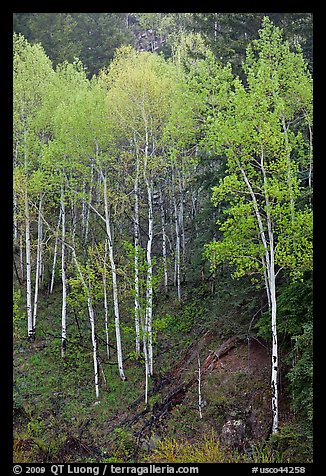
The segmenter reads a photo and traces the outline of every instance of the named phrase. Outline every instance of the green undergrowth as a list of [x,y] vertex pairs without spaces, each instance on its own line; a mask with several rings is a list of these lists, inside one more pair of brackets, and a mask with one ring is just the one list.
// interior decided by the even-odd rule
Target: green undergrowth
[[241,451],[223,445],[215,433],[212,431],[203,437],[201,441],[192,443],[183,438],[182,439],[168,438],[161,440],[156,448],[149,457],[145,458],[142,462],[161,463],[282,463],[290,462],[282,452],[273,448],[270,443],[258,445],[252,447],[246,451]]
[[[196,384],[190,389],[183,403],[174,407],[159,425],[159,443],[150,452],[142,447],[135,428],[124,424],[126,418],[145,409],[143,398],[144,388],[144,372],[142,359],[134,359],[134,333],[130,323],[130,303],[125,303],[121,313],[121,323],[125,371],[128,381],[122,382],[119,377],[116,361],[114,325],[109,326],[111,349],[110,359],[106,356],[103,316],[101,308],[96,309],[98,333],[100,372],[100,400],[96,402],[95,395],[90,328],[87,315],[81,308],[69,308],[67,349],[65,358],[61,358],[60,339],[61,298],[59,286],[56,292],[48,298],[44,289],[40,300],[36,340],[32,343],[27,343],[23,292],[14,291],[14,462],[21,462],[205,462],[237,462],[308,461],[312,453],[305,449],[305,439],[301,428],[292,423],[273,440],[268,441],[269,380],[264,376],[250,377],[243,361],[247,356],[239,355],[242,367],[210,373],[202,383],[202,395],[204,402],[201,419],[198,410],[198,390]],[[150,383],[149,391],[182,358],[191,344],[197,342],[208,330],[214,337],[211,345],[214,350],[228,337],[236,335],[241,339],[248,336],[248,324],[261,305],[261,296],[248,293],[248,283],[244,280],[237,285],[221,276],[212,295],[210,285],[184,287],[183,303],[178,303],[176,296],[157,295],[153,322],[155,378]],[[243,448],[230,449],[219,439],[223,424],[230,419],[247,419],[250,411],[262,425],[262,433],[256,439],[248,434]],[[161,403],[164,396],[164,390],[150,395],[145,417],[149,418],[153,408]],[[186,369],[190,378],[198,368],[196,359]],[[203,360],[211,347],[203,349]],[[139,403],[133,407],[129,406],[138,399]]]

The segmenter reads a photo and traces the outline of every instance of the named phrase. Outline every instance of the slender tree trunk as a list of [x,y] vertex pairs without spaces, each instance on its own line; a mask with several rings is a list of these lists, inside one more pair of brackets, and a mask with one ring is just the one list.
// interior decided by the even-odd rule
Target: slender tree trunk
[[150,372],[150,370],[148,352],[147,331],[145,320],[144,316],[141,316],[142,328],[143,346],[143,350],[145,369],[145,405],[147,405],[148,401],[148,384]]
[[265,261],[264,257],[262,257],[262,261],[264,269],[264,278],[266,291],[268,304],[268,308],[271,309],[271,303],[270,290],[269,286],[268,275],[271,273],[267,273]]
[[162,193],[161,188],[159,192],[160,200],[161,219],[162,231],[162,254],[163,258],[164,278],[164,285],[165,293],[167,294],[168,277],[167,264],[167,260],[166,239],[166,230],[165,213],[163,204]]
[[153,359],[152,336],[152,324],[153,302],[153,289],[152,278],[153,274],[152,257],[153,226],[153,216],[152,189],[152,185],[148,180],[147,184],[148,200],[148,234],[147,251],[146,255],[147,259],[147,274],[146,297],[146,318],[145,316],[147,334],[148,338],[148,350],[149,368],[149,372],[152,377],[153,373]]
[[[184,187],[185,189],[184,182],[185,182],[183,172],[179,173],[179,189],[180,195],[179,216],[179,230],[181,230],[181,238],[182,260],[182,264],[183,276],[182,281],[185,282],[185,239],[184,218]],[[181,275],[181,270],[180,273]]]
[[267,296],[270,300],[272,319],[272,365],[271,376],[272,398],[272,416],[273,420],[272,425],[272,432],[277,433],[279,424],[278,417],[278,352],[277,329],[276,319],[277,315],[277,306],[275,282],[276,275],[275,274],[274,247],[272,224],[271,218],[268,211],[270,208],[269,199],[267,191],[267,181],[264,164],[264,155],[262,150],[261,157],[261,169],[264,181],[264,186],[265,200],[267,212],[268,244],[266,237],[261,216],[258,205],[257,200],[249,181],[242,166],[238,164],[246,184],[249,190],[252,199],[257,220],[260,233],[260,238],[265,250],[265,257],[267,286],[266,288]]
[[[175,226],[174,215],[174,209],[173,196],[169,201],[169,227],[170,235],[171,239],[169,241],[170,253],[174,253],[175,247],[174,227]],[[174,272],[174,276],[173,281],[175,288],[176,286],[176,272]]]
[[[264,162],[264,154],[262,150],[261,155],[261,166],[264,182],[264,189],[266,208],[266,215],[269,245],[269,258],[268,287],[267,294],[269,291],[271,305],[272,325],[272,363],[271,378],[272,400],[272,413],[273,417],[272,430],[273,433],[277,433],[279,424],[278,409],[278,353],[277,318],[277,306],[275,281],[276,277],[275,272],[274,245],[274,238],[272,226],[272,220],[270,214],[270,206],[269,195],[267,189],[267,180]],[[290,193],[290,201],[292,206],[292,196]],[[291,219],[295,219],[293,215]]]
[[86,201],[84,197],[86,193],[86,186],[84,181],[83,186],[83,196],[82,201],[81,220],[81,236],[84,237],[85,233],[86,214]]
[[[91,207],[87,207],[86,216],[85,231],[85,235],[84,240],[86,244],[87,242],[89,226],[90,208]],[[94,168],[94,164],[92,161],[91,168],[91,178],[89,196],[89,204],[91,204],[92,198],[93,184]]]
[[55,275],[55,271],[57,255],[58,241],[58,237],[61,220],[62,214],[62,209],[60,205],[60,210],[59,215],[58,222],[56,230],[56,235],[55,240],[54,251],[53,262],[51,279],[50,290],[50,294],[52,294],[53,290]]
[[178,298],[179,302],[181,302],[181,289],[180,266],[180,234],[177,203],[174,184],[174,176],[172,176],[172,188],[174,207],[175,229],[176,238],[175,255],[175,270],[177,290]]
[[103,268],[103,283],[104,303],[105,324],[106,340],[106,348],[108,360],[110,357],[109,341],[108,324],[108,311],[107,290],[107,267],[106,269],[107,263],[106,264],[107,258],[107,239],[105,242],[104,267]]
[[[28,185],[26,181],[25,196],[24,194],[25,220],[25,240],[26,262],[26,307],[27,311],[28,331],[28,340],[29,342],[35,339],[35,330],[33,326],[32,299],[31,269],[31,249],[30,226],[30,218],[28,196]],[[24,132],[24,161],[26,173],[27,178],[27,132],[25,127]]]
[[113,245],[108,204],[107,195],[107,190],[106,177],[103,176],[104,188],[104,195],[105,215],[107,238],[109,250],[109,257],[112,275],[113,299],[114,303],[115,323],[116,341],[117,347],[117,351],[118,367],[121,380],[126,380],[123,368],[122,350],[121,343],[120,326],[119,305],[118,298],[117,277],[116,266],[115,266],[113,250]]
[[199,352],[197,357],[198,363],[198,404],[199,414],[201,419],[203,418],[202,411],[202,404],[201,385],[201,368]]
[[217,15],[215,12],[214,17],[215,15],[214,24],[214,40],[216,43],[217,39],[218,27]]
[[96,398],[98,401],[99,397],[99,375],[98,370],[97,349],[97,345],[95,323],[95,318],[94,309],[92,304],[92,300],[89,287],[87,285],[82,272],[78,263],[75,250],[73,247],[70,247],[72,251],[72,255],[76,265],[77,270],[82,282],[87,298],[87,304],[88,308],[89,318],[91,329],[92,346],[93,354],[94,379],[94,381]]
[[42,235],[42,196],[39,201],[38,224],[38,236],[37,243],[36,264],[35,283],[34,296],[33,319],[33,328],[36,329],[37,310],[38,306],[38,295],[40,278],[41,270],[41,257]]
[[[13,193],[13,205],[14,203],[13,212],[13,224],[14,226],[13,231],[14,245],[17,245],[18,241],[18,230],[17,211],[18,206],[17,203],[17,195],[15,191]],[[14,157],[14,166],[18,165],[17,164],[18,154],[18,143],[17,141],[16,145]]]
[[15,191],[13,194],[13,206],[14,204],[13,211],[13,241],[14,245],[17,245],[18,241],[18,231],[17,212],[17,197]]
[[23,251],[23,237],[21,233],[19,239],[20,258],[20,263],[21,279],[23,282],[24,278],[24,268]]
[[147,264],[146,294],[145,326],[148,352],[148,372],[151,377],[153,374],[153,359],[152,336],[152,324],[153,302],[153,287],[152,278],[153,274],[152,257],[153,226],[153,185],[151,179],[147,176],[148,149],[149,145],[147,125],[145,120],[145,134],[146,132],[145,151],[144,178],[147,187],[148,209],[148,237],[146,254]]
[[89,316],[91,327],[92,344],[93,350],[93,355],[94,377],[94,381],[96,398],[98,401],[99,397],[99,379],[98,370],[97,349],[97,345],[96,334],[95,323],[94,310],[92,305],[92,301],[90,295],[88,295],[87,301]]
[[[274,257],[273,242],[272,240],[271,251],[271,259],[270,280],[269,287],[270,291],[271,303],[272,325],[272,368],[271,377],[272,399],[272,411],[273,417],[272,432],[277,434],[279,425],[278,406],[278,354],[277,317],[277,308],[276,293],[275,280]],[[271,236],[270,239],[274,239]]]
[[139,276],[139,237],[140,233],[139,222],[139,160],[137,152],[136,155],[136,174],[134,186],[135,203],[134,204],[134,246],[135,250],[134,267],[134,290],[135,294],[134,303],[135,333],[136,333],[135,340],[135,346],[136,356],[139,357],[140,355],[140,299]]
[[306,115],[308,123],[309,135],[309,164],[308,183],[308,187],[311,194],[309,198],[310,207],[312,204],[312,181],[313,161],[313,135],[311,122],[307,114]]
[[71,203],[71,208],[72,226],[72,241],[75,242],[76,231],[77,227],[77,223],[76,208],[76,204],[74,198]]
[[64,194],[63,188],[62,186],[61,195],[61,199],[62,221],[62,237],[61,260],[62,285],[62,316],[61,347],[61,353],[62,357],[65,357],[66,349],[66,306],[67,308],[66,299],[67,292],[66,287],[66,274],[65,251],[65,245],[66,223],[65,209]]
[[45,242],[45,236],[43,236],[43,222],[41,218],[41,233],[42,239],[40,245],[40,275],[39,279],[41,284],[43,284],[44,280],[45,268],[45,264],[44,253],[43,242]]
[[28,193],[26,188],[25,195],[25,237],[26,259],[26,300],[28,323],[28,337],[29,341],[35,340],[35,330],[33,326],[32,301],[32,296],[31,273],[31,250],[30,227],[29,205],[28,202]]

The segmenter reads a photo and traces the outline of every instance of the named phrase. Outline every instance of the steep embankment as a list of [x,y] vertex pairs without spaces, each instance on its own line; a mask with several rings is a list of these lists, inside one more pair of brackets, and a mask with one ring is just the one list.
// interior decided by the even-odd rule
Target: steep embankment
[[[269,432],[270,422],[269,356],[265,345],[255,340],[248,342],[239,341],[235,336],[221,342],[214,333],[207,332],[199,339],[191,344],[181,359],[175,362],[170,371],[159,380],[151,391],[151,405],[144,409],[142,395],[129,406],[126,417],[118,422],[108,422],[107,431],[113,431],[117,426],[127,428],[137,437],[137,446],[135,452],[146,447],[151,451],[158,440],[166,436],[186,437],[190,441],[195,441],[213,429],[227,446],[240,448],[267,437]],[[200,385],[199,382],[199,364],[200,366]],[[201,408],[199,413],[199,403]]]

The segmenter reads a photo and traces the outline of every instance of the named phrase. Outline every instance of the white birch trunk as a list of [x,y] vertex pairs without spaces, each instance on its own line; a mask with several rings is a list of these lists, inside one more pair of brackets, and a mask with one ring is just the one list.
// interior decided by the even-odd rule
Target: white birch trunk
[[144,317],[141,318],[142,322],[143,346],[143,351],[145,367],[145,405],[147,405],[148,401],[148,384],[150,372],[149,363],[148,351],[147,332],[145,321]]
[[202,404],[201,385],[201,367],[199,353],[197,357],[198,361],[198,404],[199,414],[201,419],[203,418],[202,411]]
[[[309,129],[309,163],[308,182],[308,187],[311,193],[312,193],[312,180],[313,160],[313,134],[312,129],[311,122],[307,114],[308,127]],[[309,201],[311,207],[312,202],[312,198],[310,194]]]
[[146,371],[151,377],[153,374],[153,359],[152,336],[152,324],[153,302],[153,290],[152,275],[153,275],[152,258],[153,225],[153,187],[151,181],[147,175],[147,170],[148,152],[149,142],[147,126],[147,123],[144,117],[145,127],[145,152],[144,175],[144,179],[147,187],[148,209],[148,237],[146,254],[147,266],[146,293],[145,327],[148,353],[148,367],[145,362]]
[[[169,241],[170,253],[174,253],[175,244],[174,233],[174,223],[175,225],[174,218],[174,209],[173,198],[172,196],[170,201],[169,199],[169,225],[170,235],[171,239]],[[176,285],[176,273],[174,273],[174,277],[173,281],[175,287]]]
[[153,302],[153,293],[152,274],[153,276],[152,258],[151,254],[152,252],[153,230],[153,215],[152,192],[152,186],[148,181],[147,185],[148,199],[148,234],[147,251],[146,255],[147,259],[147,274],[146,297],[146,316],[145,318],[147,334],[148,342],[148,351],[149,369],[149,373],[152,377],[153,373],[153,359],[152,336],[152,324]]
[[[276,278],[275,271],[274,246],[274,239],[272,226],[272,222],[270,214],[270,206],[269,197],[267,189],[267,179],[264,164],[264,155],[262,151],[261,156],[261,165],[264,181],[264,188],[266,207],[266,214],[269,243],[269,262],[270,266],[269,271],[268,288],[267,293],[269,292],[271,308],[272,322],[272,363],[271,378],[272,400],[272,412],[273,418],[272,429],[272,433],[277,433],[279,425],[278,406],[278,347],[277,324],[277,311],[276,288],[275,282]],[[290,192],[290,201],[292,206],[292,195]],[[295,212],[291,207],[291,213]],[[294,215],[292,215],[292,219],[294,220]]]
[[135,329],[136,336],[135,337],[135,346],[136,356],[139,357],[140,355],[140,300],[139,277],[139,237],[140,233],[139,222],[139,189],[138,185],[139,179],[139,162],[138,155],[137,153],[136,162],[136,175],[134,187],[135,200],[134,209],[134,245],[135,249],[134,268],[135,275],[134,278],[134,290],[135,294],[134,307]]
[[[84,239],[85,243],[87,242],[89,226],[90,208],[91,207],[87,207],[86,216],[85,231],[85,235]],[[91,178],[89,195],[89,199],[88,203],[91,204],[92,199],[93,183],[94,169],[94,165],[92,161],[91,168]]]
[[14,203],[13,212],[13,233],[14,245],[17,245],[18,241],[18,231],[17,212],[17,197],[15,192],[14,191],[13,198],[13,205]]
[[89,288],[87,285],[81,270],[79,266],[74,247],[70,247],[72,251],[72,255],[74,259],[78,273],[80,277],[85,291],[87,296],[87,302],[89,317],[91,328],[92,347],[93,353],[94,380],[96,399],[99,400],[99,378],[98,369],[97,350],[97,346],[95,324],[95,320],[94,309],[92,304],[92,300]]
[[43,245],[43,241],[45,241],[44,237],[43,236],[43,223],[41,220],[41,232],[42,240],[40,244],[40,283],[44,284],[42,283],[44,282],[45,266],[44,252]]
[[166,239],[166,229],[165,216],[161,188],[159,192],[160,200],[161,219],[162,233],[162,254],[163,258],[164,278],[164,283],[165,293],[167,293],[168,277],[167,264],[167,260]]
[[39,201],[38,224],[38,235],[37,244],[36,263],[35,284],[34,295],[33,318],[33,328],[35,331],[36,327],[37,312],[38,304],[38,294],[40,278],[41,264],[41,255],[42,233],[42,196]]
[[77,225],[76,207],[76,205],[75,200],[72,200],[71,207],[72,225],[72,241],[75,242],[76,231]]
[[103,177],[104,187],[104,194],[105,216],[106,228],[108,245],[109,249],[109,257],[112,275],[113,299],[114,303],[115,325],[116,339],[117,351],[118,367],[121,380],[126,380],[123,368],[122,350],[121,343],[120,326],[119,305],[118,298],[117,277],[116,266],[115,266],[113,250],[113,244],[111,232],[110,218],[109,213],[107,197],[107,190],[106,177]]
[[173,176],[172,178],[172,184],[173,198],[174,206],[175,228],[176,239],[175,252],[175,276],[176,274],[175,280],[176,280],[178,299],[180,303],[181,301],[181,289],[180,266],[180,234],[179,223],[177,203],[176,198],[175,189],[173,181],[174,181]]
[[183,279],[183,283],[185,280],[185,240],[184,219],[184,176],[182,172],[180,173],[179,171],[179,188],[180,196],[179,217],[179,228],[181,231],[180,236],[181,234],[181,241],[182,257]]
[[30,227],[30,220],[28,198],[28,193],[26,187],[25,196],[25,238],[26,260],[26,305],[27,309],[28,329],[28,340],[31,341],[35,339],[35,330],[33,326],[32,300],[31,270],[31,250]]
[[87,300],[89,314],[89,318],[91,326],[92,345],[93,349],[93,355],[94,377],[94,381],[96,398],[98,401],[99,397],[99,379],[98,370],[97,349],[96,333],[95,326],[94,310],[93,308],[91,298],[89,294]]
[[260,233],[260,238],[263,244],[265,250],[266,272],[265,280],[267,296],[270,302],[272,318],[272,358],[271,377],[272,399],[272,432],[275,433],[278,431],[279,422],[278,415],[278,351],[277,328],[277,324],[276,320],[277,314],[277,306],[275,280],[276,278],[275,272],[274,249],[274,243],[271,219],[269,211],[270,207],[267,189],[267,180],[264,165],[264,156],[262,150],[261,157],[261,166],[264,182],[264,188],[266,208],[268,235],[269,244],[267,241],[263,225],[256,198],[249,181],[242,166],[239,164],[240,169],[250,193],[253,203]]
[[65,210],[64,193],[62,187],[61,194],[61,199],[62,221],[62,236],[61,259],[62,284],[62,308],[61,343],[61,354],[63,358],[65,356],[66,348],[66,306],[67,308],[66,299],[67,292],[66,289],[66,280],[65,257],[65,243],[66,223]]
[[277,327],[277,308],[276,293],[275,280],[274,257],[273,243],[272,241],[271,252],[270,287],[271,306],[272,322],[272,368],[271,377],[272,399],[272,413],[273,417],[272,430],[273,433],[277,433],[279,425],[278,406],[278,350]]
[[107,271],[106,267],[107,253],[107,239],[105,242],[104,267],[103,268],[103,283],[104,303],[105,324],[106,340],[106,349],[108,360],[110,357],[109,343],[108,324],[108,311],[107,290]]
[[271,301],[269,285],[268,278],[268,274],[270,274],[271,273],[267,273],[265,261],[264,257],[262,257],[262,262],[265,269],[264,270],[264,278],[266,291],[268,303],[268,308],[271,309]]
[[56,230],[56,235],[55,240],[54,251],[53,262],[51,279],[50,290],[50,294],[52,294],[54,285],[55,273],[56,263],[57,255],[58,241],[58,237],[61,220],[62,214],[62,209],[60,205],[60,210],[59,215],[58,222]]
[[19,240],[20,256],[20,262],[21,278],[22,282],[24,279],[24,268],[23,251],[23,237],[21,233],[20,236]]
[[[31,249],[30,226],[30,220],[27,183],[26,182],[25,194],[24,198],[25,216],[25,241],[26,263],[26,302],[28,330],[28,341],[31,341],[35,339],[35,331],[33,327],[32,299],[31,269]],[[24,161],[26,173],[27,176],[27,132],[25,127],[24,132]]]
[[[82,203],[81,220],[81,232],[82,238],[85,234],[85,230],[86,214],[86,202],[84,196],[82,199]],[[85,181],[83,184],[83,195],[85,195],[86,191]]]

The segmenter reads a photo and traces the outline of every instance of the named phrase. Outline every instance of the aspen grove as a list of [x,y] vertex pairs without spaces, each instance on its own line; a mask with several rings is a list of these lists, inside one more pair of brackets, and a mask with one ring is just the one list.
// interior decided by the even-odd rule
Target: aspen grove
[[[174,45],[172,57],[168,60],[154,52],[138,51],[129,45],[117,48],[112,62],[89,80],[81,61],[63,62],[54,67],[40,44],[31,44],[21,35],[14,34],[13,173],[15,276],[24,295],[26,338],[31,346],[37,341],[42,323],[39,309],[45,296],[60,296],[60,306],[55,317],[56,332],[61,360],[66,361],[73,332],[82,333],[91,355],[92,381],[95,402],[99,402],[109,383],[104,369],[110,364],[126,387],[134,364],[143,368],[143,404],[147,409],[157,374],[158,342],[165,329],[157,318],[158,295],[173,300],[180,309],[189,295],[188,284],[191,279],[210,283],[210,294],[226,271],[230,279],[240,280],[245,276],[266,303],[264,322],[270,341],[270,420],[273,433],[277,433],[282,422],[279,416],[280,389],[279,324],[283,328],[286,317],[279,317],[279,278],[299,284],[312,269],[312,216],[313,152],[312,79],[299,46],[294,49],[284,40],[281,30],[265,17],[258,38],[248,45],[242,76],[235,75],[230,64],[220,64],[199,33],[182,35]],[[199,419],[205,419],[203,381],[204,359],[196,352]]]

